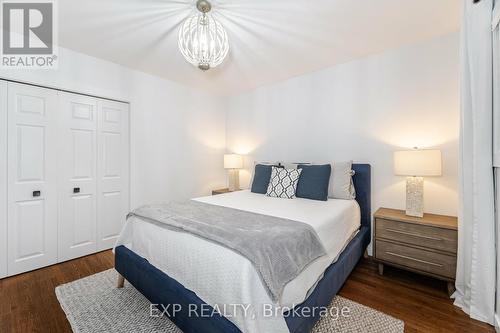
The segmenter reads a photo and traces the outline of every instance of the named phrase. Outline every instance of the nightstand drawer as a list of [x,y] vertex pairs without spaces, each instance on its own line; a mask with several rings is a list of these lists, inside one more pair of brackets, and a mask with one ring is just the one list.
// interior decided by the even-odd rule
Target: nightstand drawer
[[455,279],[456,263],[456,257],[452,255],[447,255],[443,254],[410,247],[394,243],[376,240],[376,258],[385,261],[417,270],[434,274],[448,278]]
[[457,249],[457,230],[437,228],[429,226],[401,222],[377,218],[376,227],[376,237],[387,239],[433,249],[440,250],[452,253],[456,253]]

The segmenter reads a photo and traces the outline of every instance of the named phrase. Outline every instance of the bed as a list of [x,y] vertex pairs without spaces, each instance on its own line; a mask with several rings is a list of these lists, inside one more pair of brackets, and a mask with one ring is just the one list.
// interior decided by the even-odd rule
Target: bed
[[370,204],[370,166],[366,164],[353,164],[355,174],[353,178],[356,193],[356,201],[342,200],[332,200],[321,202],[305,199],[288,200],[268,198],[262,195],[244,191],[210,197],[198,198],[197,201],[305,222],[313,226],[325,247],[327,255],[316,260],[287,285],[281,297],[274,307],[282,311],[279,315],[264,318],[244,315],[242,308],[232,307],[223,311],[226,317],[210,311],[192,314],[192,306],[209,310],[224,304],[246,304],[259,305],[271,303],[250,263],[240,255],[228,249],[192,235],[165,229],[145,221],[130,221],[124,229],[115,249],[115,267],[118,272],[154,304],[161,304],[163,309],[175,304],[179,310],[169,317],[184,333],[197,332],[222,332],[226,333],[249,332],[287,332],[298,333],[309,332],[319,317],[319,313],[300,316],[302,308],[316,308],[327,306],[349,275],[370,242],[371,211]]

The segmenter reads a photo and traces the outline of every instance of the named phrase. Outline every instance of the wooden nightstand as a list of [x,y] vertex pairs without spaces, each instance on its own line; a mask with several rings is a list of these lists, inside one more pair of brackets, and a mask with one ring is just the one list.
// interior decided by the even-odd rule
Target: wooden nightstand
[[421,218],[406,216],[404,211],[384,208],[380,208],[374,215],[374,257],[379,263],[379,274],[383,274],[384,263],[386,264],[448,281],[448,293],[451,294],[454,290],[454,283],[456,271],[457,236],[457,218],[449,216],[426,214]]
[[212,195],[215,195],[227,193],[233,192],[235,191],[231,191],[227,188],[222,188],[224,189],[220,189],[212,190]]

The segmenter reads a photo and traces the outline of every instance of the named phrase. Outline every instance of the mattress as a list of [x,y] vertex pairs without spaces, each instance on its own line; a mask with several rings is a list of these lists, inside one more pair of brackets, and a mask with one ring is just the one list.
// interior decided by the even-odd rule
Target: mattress
[[[327,253],[313,262],[298,276],[286,285],[279,304],[273,304],[264,288],[256,271],[250,261],[232,250],[193,235],[176,231],[133,217],[128,220],[118,239],[117,245],[124,245],[195,293],[208,304],[224,309],[224,315],[244,333],[263,332],[289,332],[280,310],[291,308],[303,302],[321,277],[326,268],[336,260],[349,241],[360,227],[360,208],[355,200],[346,200],[330,199],[326,201],[319,201],[297,198],[292,200],[269,197],[246,190],[230,193],[193,199],[201,202],[284,218],[309,224],[315,229]],[[273,305],[273,315],[269,316],[263,310],[263,306]]]

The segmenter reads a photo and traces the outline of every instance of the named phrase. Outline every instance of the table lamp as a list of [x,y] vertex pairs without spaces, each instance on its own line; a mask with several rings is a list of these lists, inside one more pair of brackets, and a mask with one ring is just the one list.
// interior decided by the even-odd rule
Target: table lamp
[[441,150],[420,150],[416,148],[412,150],[398,151],[394,152],[394,174],[402,176],[407,176],[406,183],[406,216],[423,217],[423,176],[441,176],[442,169],[441,154]]
[[224,154],[224,168],[229,170],[229,191],[234,191],[239,190],[239,169],[243,168],[243,156],[236,154]]

